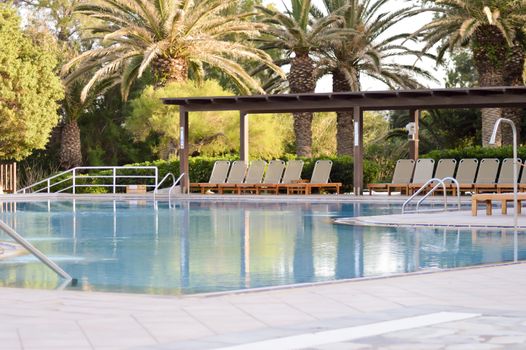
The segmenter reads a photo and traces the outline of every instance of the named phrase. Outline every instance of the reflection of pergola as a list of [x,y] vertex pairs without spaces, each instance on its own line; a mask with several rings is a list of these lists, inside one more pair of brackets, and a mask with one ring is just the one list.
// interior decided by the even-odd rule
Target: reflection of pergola
[[[198,111],[219,111],[234,110],[240,112],[240,159],[247,161],[249,157],[248,140],[248,114],[307,112],[354,111],[354,184],[355,194],[362,194],[363,188],[363,112],[370,110],[409,110],[414,117],[417,133],[420,110],[454,108],[526,107],[526,87],[490,87],[492,88],[431,89],[384,91],[374,91],[339,93],[323,93],[243,96],[176,98],[164,98],[162,103],[180,106],[181,146],[180,161],[181,173],[188,174],[188,128],[189,112]],[[418,156],[418,137],[412,145],[413,156]],[[188,188],[189,182],[189,176],[184,176],[183,188]]]

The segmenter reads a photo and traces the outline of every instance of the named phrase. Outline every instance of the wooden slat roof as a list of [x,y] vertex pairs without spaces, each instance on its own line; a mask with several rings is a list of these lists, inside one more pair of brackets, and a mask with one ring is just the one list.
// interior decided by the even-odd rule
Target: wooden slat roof
[[249,113],[306,112],[336,111],[351,110],[356,106],[364,110],[428,109],[443,108],[478,108],[501,107],[519,107],[526,108],[526,87],[489,87],[487,88],[453,88],[431,89],[374,91],[327,93],[288,94],[274,95],[229,96],[207,97],[167,98],[162,99],[164,104],[181,106],[185,111],[208,111],[237,110]]

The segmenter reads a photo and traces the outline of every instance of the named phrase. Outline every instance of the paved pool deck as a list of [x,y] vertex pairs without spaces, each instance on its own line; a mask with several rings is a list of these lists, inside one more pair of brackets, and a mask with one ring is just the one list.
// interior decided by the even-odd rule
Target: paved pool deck
[[398,277],[352,281],[254,292],[191,296],[159,296],[90,292],[0,288],[0,349],[43,350],[54,349],[99,350],[132,349],[294,349],[444,349],[450,350],[473,349],[526,349],[526,263],[513,264],[454,270],[444,272],[412,274]]
[[[494,210],[492,215],[486,215],[484,210],[479,210],[476,216],[472,216],[471,210],[467,211],[432,212],[427,213],[423,212],[419,213],[369,216],[362,216],[350,218],[344,218],[336,220],[336,223],[354,225],[378,226],[413,227],[439,227],[462,228],[493,229],[514,229],[514,224],[513,215],[514,209],[509,209],[507,215],[500,214],[500,210]],[[522,213],[518,218],[518,223],[517,228],[521,230],[526,230],[526,214]]]

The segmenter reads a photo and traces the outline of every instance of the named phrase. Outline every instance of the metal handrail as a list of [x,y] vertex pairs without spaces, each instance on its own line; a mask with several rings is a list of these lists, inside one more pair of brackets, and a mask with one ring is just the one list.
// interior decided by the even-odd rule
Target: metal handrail
[[172,178],[173,182],[172,186],[169,189],[169,193],[168,191],[169,197],[169,206],[171,206],[171,195],[173,190],[179,185],[182,178],[184,177],[185,173],[181,173],[181,175],[176,179],[174,175],[170,172],[163,177],[163,178],[156,187],[153,192],[154,200],[155,201],[158,190],[163,183],[170,177]]
[[[443,187],[444,197],[444,209],[447,210],[447,203],[446,186],[445,181],[450,181],[454,183],[455,183],[457,190],[456,192],[457,196],[457,209],[460,211],[461,207],[460,188],[459,183],[455,178],[451,177],[445,177],[440,180],[440,181]],[[427,193],[418,201],[416,207],[416,211],[418,212],[420,204],[437,189],[440,185],[440,183],[438,183]]]
[[461,207],[460,192],[460,188],[459,184],[457,180],[451,177],[444,177],[443,179],[433,178],[429,180],[422,186],[409,198],[403,203],[402,208],[402,214],[406,213],[405,207],[419,194],[429,186],[432,182],[438,182],[424,197],[417,202],[416,208],[416,212],[418,212],[420,204],[431,194],[439,187],[442,186],[443,190],[444,206],[444,210],[447,210],[447,186],[445,185],[445,181],[449,180],[455,183],[457,189],[456,194],[457,192],[458,204],[458,211]]
[[0,220],[0,228],[5,232],[18,243],[21,245],[43,263],[55,272],[61,277],[65,279],[67,282],[76,281],[66,272],[39,250],[35,247],[8,225],[4,221]]
[[[76,167],[49,177],[17,191],[16,193],[25,193],[29,190],[31,190],[40,185],[46,185],[41,188],[34,191],[34,193],[44,192],[51,193],[51,189],[55,186],[70,180],[72,181],[72,185],[58,191],[56,192],[62,192],[71,189],[74,195],[77,187],[111,187],[116,194],[116,188],[127,186],[117,184],[117,179],[125,178],[148,179],[154,179],[154,184],[145,186],[157,188],[158,174],[158,168],[155,166],[85,166],[81,167]],[[147,169],[154,170],[155,175],[118,175],[116,171],[121,170]],[[77,179],[90,179],[93,178],[109,178],[113,179],[112,184],[77,184]],[[91,175],[78,176],[81,170],[112,170],[112,175]],[[68,174],[71,174],[71,176],[56,182],[51,183],[52,180]]]

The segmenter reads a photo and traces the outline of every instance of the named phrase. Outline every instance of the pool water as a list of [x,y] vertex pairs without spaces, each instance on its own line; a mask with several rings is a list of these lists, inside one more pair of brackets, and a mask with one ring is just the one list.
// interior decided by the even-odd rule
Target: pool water
[[[519,233],[515,250],[513,234],[508,231],[485,231],[423,228],[361,227],[332,224],[332,218],[393,213],[400,213],[400,205],[356,203],[270,203],[205,201],[178,203],[173,209],[165,202],[159,202],[156,207],[152,201],[75,201],[4,203],[1,216],[9,224],[80,282],[76,289],[85,290],[178,295],[337,280],[368,276],[380,276],[425,270],[442,269],[526,259],[526,239],[523,232]],[[55,288],[62,282],[53,272],[29,254],[0,260],[0,286]],[[6,234],[0,233],[0,240],[11,241]]]

